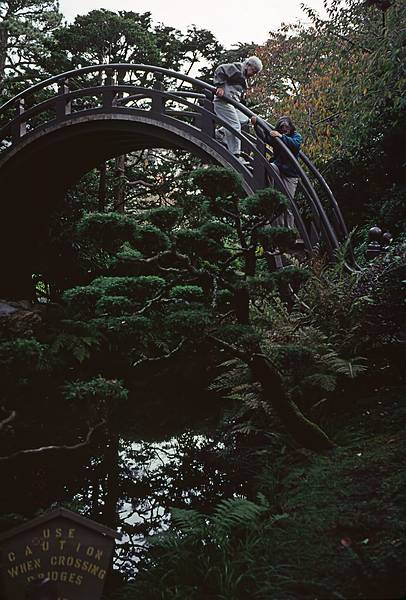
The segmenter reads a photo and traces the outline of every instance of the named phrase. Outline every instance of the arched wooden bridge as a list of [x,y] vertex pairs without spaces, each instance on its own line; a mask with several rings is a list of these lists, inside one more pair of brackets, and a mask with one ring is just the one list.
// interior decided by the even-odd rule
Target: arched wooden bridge
[[[216,163],[233,169],[241,174],[247,194],[268,186],[271,179],[284,186],[264,155],[265,148],[262,140],[247,132],[235,133],[242,140],[242,149],[249,157],[248,167],[235,158],[215,137],[216,126],[231,127],[215,115],[212,102],[214,87],[202,81],[157,66],[122,64],[111,64],[85,67],[53,77],[31,87],[0,106],[0,186],[2,201],[2,224],[0,228],[0,296],[23,296],[23,287],[18,283],[32,272],[30,263],[31,249],[53,202],[61,197],[81,176],[107,159],[142,148],[183,148],[211,163]],[[299,163],[283,144],[299,175],[298,202],[289,197],[296,224],[309,254],[320,241],[331,255],[346,238],[348,233],[336,200],[320,173],[304,153],[300,153]],[[232,104],[249,117],[254,115],[248,108],[230,99]]]

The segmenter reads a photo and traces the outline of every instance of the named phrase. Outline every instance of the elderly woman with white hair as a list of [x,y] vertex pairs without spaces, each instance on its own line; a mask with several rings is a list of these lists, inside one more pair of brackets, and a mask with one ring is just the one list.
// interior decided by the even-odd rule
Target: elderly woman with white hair
[[[219,65],[216,69],[214,75],[214,83],[216,90],[214,101],[214,109],[215,113],[239,132],[241,132],[241,126],[249,122],[249,118],[225,100],[229,98],[239,102],[248,86],[246,81],[262,70],[262,61],[258,58],[254,56],[248,58],[242,63],[239,62]],[[230,152],[240,159],[241,145],[241,140],[226,128],[223,127],[218,130],[217,135],[220,140],[223,136],[226,144]]]

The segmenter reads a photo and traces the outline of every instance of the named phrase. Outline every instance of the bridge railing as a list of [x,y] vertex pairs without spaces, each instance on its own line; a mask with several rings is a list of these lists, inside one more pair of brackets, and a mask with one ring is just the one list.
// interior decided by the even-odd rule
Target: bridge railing
[[[279,176],[265,158],[265,147],[263,141],[246,131],[236,132],[214,112],[212,101],[215,90],[213,86],[202,81],[180,73],[152,65],[109,64],[84,67],[63,73],[32,86],[8,101],[0,109],[0,158],[15,146],[50,124],[64,123],[79,114],[93,114],[106,111],[111,112],[139,114],[147,113],[160,119],[174,119],[179,127],[198,132],[213,143],[216,127],[222,126],[240,138],[243,150],[248,158],[248,169],[229,155],[229,163],[253,183],[255,189],[268,186],[273,179],[288,196],[298,229],[308,250],[322,237],[331,254],[348,234],[337,203],[330,189],[322,176],[305,154],[301,152],[298,161],[279,138],[274,138],[274,143],[280,146],[298,173],[302,194],[311,215],[313,239],[310,234],[310,223],[305,224],[295,199],[290,196]],[[231,99],[226,100],[250,119],[254,114],[250,109]],[[261,119],[261,126],[269,132],[274,128]],[[324,197],[319,197],[311,180],[316,182]],[[220,148],[220,153],[226,151]]]

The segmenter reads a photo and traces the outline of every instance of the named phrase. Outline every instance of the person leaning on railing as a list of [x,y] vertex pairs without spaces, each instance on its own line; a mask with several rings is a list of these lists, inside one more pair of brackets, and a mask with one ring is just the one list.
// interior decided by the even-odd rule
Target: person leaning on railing
[[[262,61],[257,57],[251,56],[243,62],[221,64],[215,69],[214,76],[214,84],[216,88],[214,100],[214,110],[216,115],[220,117],[236,130],[241,133],[241,126],[249,122],[249,118],[240,111],[226,101],[226,98],[230,98],[236,101],[241,101],[242,97],[248,86],[247,81],[262,70]],[[238,158],[240,158],[241,146],[241,140],[226,128],[220,127],[216,133],[216,138],[220,141],[224,141],[230,152]]]
[[[294,156],[298,158],[302,142],[302,137],[296,130],[296,128],[290,117],[286,116],[281,117],[277,122],[274,130],[269,131],[262,127],[259,119],[254,115],[251,120],[257,134],[265,143],[271,145],[273,149],[273,156],[271,162],[272,166],[280,177],[290,196],[294,198],[299,179],[296,169],[286,152],[274,141],[277,137],[286,145]],[[287,210],[278,220],[278,225],[286,225],[287,227],[294,228],[294,218],[291,211]]]

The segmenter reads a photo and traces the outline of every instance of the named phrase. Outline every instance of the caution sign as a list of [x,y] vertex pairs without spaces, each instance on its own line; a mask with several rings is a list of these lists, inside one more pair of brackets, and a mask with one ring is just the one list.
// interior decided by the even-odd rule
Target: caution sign
[[110,567],[115,538],[122,537],[114,531],[66,509],[60,508],[1,535],[0,541],[2,584],[6,600],[20,600],[48,598],[58,600],[97,600],[101,597],[107,573]]

